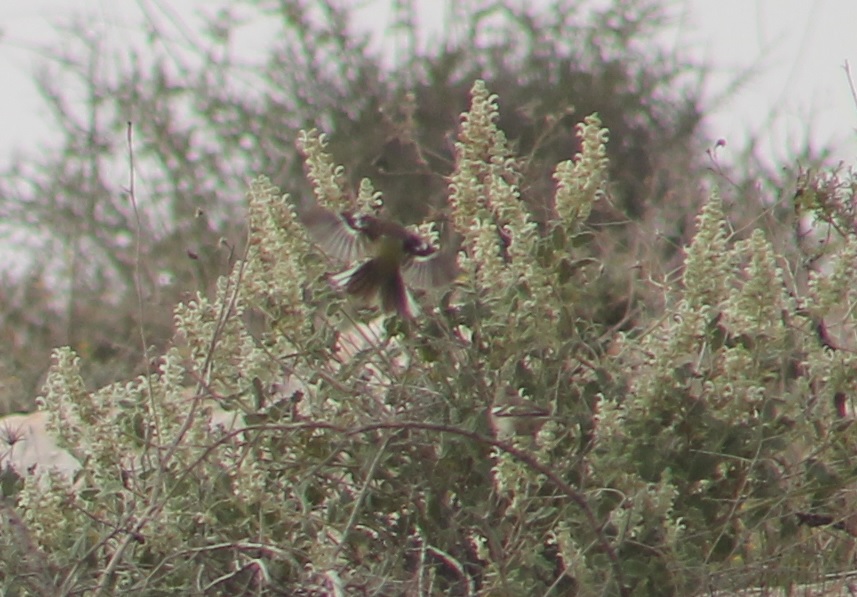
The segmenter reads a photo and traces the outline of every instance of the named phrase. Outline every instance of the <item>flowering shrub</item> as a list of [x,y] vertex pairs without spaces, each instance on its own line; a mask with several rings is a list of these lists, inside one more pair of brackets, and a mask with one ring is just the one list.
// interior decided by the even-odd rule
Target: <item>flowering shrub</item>
[[[855,238],[846,234],[829,267],[799,288],[761,231],[735,242],[716,192],[700,215],[681,278],[662,288],[663,313],[607,324],[599,319],[599,286],[608,272],[587,219],[595,204],[611,200],[605,151],[608,135],[595,114],[578,124],[581,154],[556,166],[553,216],[537,222],[522,200],[519,161],[497,126],[498,100],[477,80],[470,110],[462,116],[449,188],[450,223],[461,237],[458,280],[441,296],[423,296],[423,315],[414,321],[372,320],[332,290],[324,277],[331,267],[308,239],[289,201],[263,177],[252,182],[248,194],[249,237],[245,253],[211,297],[198,296],[176,307],[174,342],[144,377],[89,392],[81,381],[79,359],[68,349],[58,349],[40,401],[58,437],[83,465],[73,480],[54,475],[18,478],[4,507],[0,580],[8,594],[106,594],[689,595],[701,589],[765,583],[766,587],[811,580],[849,564],[850,502],[855,438],[844,406],[857,381],[853,353],[833,346],[816,331],[834,309],[853,302]],[[350,194],[322,136],[311,130],[298,140],[317,201],[331,208],[347,207]],[[230,424],[212,425],[212,413],[223,408],[237,415]],[[363,207],[378,199],[367,181],[357,194]],[[513,419],[501,435],[493,421],[502,415]],[[855,309],[836,311],[847,329]]]

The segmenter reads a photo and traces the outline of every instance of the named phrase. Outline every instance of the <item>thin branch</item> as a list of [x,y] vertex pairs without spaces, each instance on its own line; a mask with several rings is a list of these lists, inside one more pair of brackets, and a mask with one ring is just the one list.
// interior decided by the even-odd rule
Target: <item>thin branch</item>
[[851,94],[856,108],[857,106],[857,87],[855,84],[852,74],[849,61],[845,60],[843,67],[845,71]]

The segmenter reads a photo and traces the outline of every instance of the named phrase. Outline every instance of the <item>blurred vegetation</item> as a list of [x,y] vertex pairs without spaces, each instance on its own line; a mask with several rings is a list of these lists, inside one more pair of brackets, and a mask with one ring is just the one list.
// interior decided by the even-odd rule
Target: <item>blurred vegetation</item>
[[[179,40],[155,28],[142,47],[112,48],[82,20],[68,27],[61,46],[51,47],[37,80],[57,136],[55,144],[36,154],[21,156],[0,175],[0,212],[8,238],[23,249],[22,263],[4,284],[2,333],[16,349],[4,353],[5,368],[16,376],[18,390],[3,399],[4,410],[26,407],[41,385],[52,346],[70,344],[85,357],[84,377],[92,388],[146,369],[146,362],[161,351],[172,330],[171,306],[194,291],[210,292],[214,281],[228,270],[245,236],[241,196],[250,172],[264,172],[299,199],[309,193],[294,146],[298,130],[320,126],[330,135],[331,150],[353,184],[368,175],[387,200],[388,209],[407,223],[440,217],[453,162],[452,139],[472,81],[482,77],[504,100],[500,124],[519,155],[523,195],[535,213],[547,214],[552,195],[551,168],[577,151],[573,128],[583,115],[597,111],[615,139],[610,148],[614,202],[595,217],[617,231],[603,249],[633,259],[641,240],[618,229],[629,219],[652,222],[646,242],[653,245],[654,231],[674,243],[684,237],[699,196],[690,175],[702,168],[698,129],[702,112],[698,99],[699,67],[658,50],[651,41],[666,23],[659,1],[635,0],[600,9],[580,0],[562,0],[542,9],[513,7],[503,2],[449,2],[450,25],[442,38],[427,44],[411,2],[394,2],[393,25],[384,39],[397,47],[393,65],[352,23],[353,14],[345,2],[232,2],[213,17],[204,30]],[[254,59],[243,57],[239,42],[255,26],[270,33],[270,45]],[[605,318],[620,319],[629,307],[625,290],[605,288]],[[132,122],[136,204],[129,199],[131,180],[127,122]],[[675,246],[666,241],[653,250],[669,256]]]
[[[66,138],[62,148],[17,162],[2,180],[2,210],[10,228],[28,231],[33,258],[24,275],[8,278],[3,301],[6,372],[25,396],[39,387],[49,350],[58,344],[39,399],[57,436],[83,465],[74,478],[4,476],[4,525],[0,530],[0,583],[7,594],[582,595],[693,595],[755,587],[788,591],[823,578],[828,590],[853,564],[857,523],[854,514],[855,271],[854,173],[816,167],[810,153],[762,184],[727,169],[701,143],[700,68],[654,51],[651,43],[667,14],[658,2],[628,0],[600,9],[569,0],[536,11],[494,2],[456,3],[447,37],[426,49],[410,2],[395,2],[397,57],[392,65],[371,51],[341,3],[293,2],[236,4],[211,22],[203,44],[173,55],[156,30],[146,61],[131,52],[107,69],[97,39],[84,34],[41,77],[42,88]],[[347,202],[368,189],[365,177],[406,224],[428,219],[454,229],[462,275],[444,295],[422,297],[426,315],[410,323],[354,309],[324,279],[333,266],[310,244],[295,214],[307,201]],[[258,19],[278,25],[268,55],[259,63],[243,64],[231,42],[243,24]],[[514,420],[509,431],[496,423],[516,399],[539,411],[538,421]],[[69,83],[88,97],[84,110],[69,107]],[[242,416],[225,427],[210,423],[223,410]],[[133,158],[125,143],[132,120]]]

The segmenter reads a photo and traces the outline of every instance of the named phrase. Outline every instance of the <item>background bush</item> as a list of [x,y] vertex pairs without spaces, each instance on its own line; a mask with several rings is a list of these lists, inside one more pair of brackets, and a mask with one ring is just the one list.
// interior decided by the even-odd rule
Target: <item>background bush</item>
[[[577,152],[573,128],[583,116],[597,111],[615,138],[610,147],[614,204],[597,218],[614,229],[629,216],[650,221],[669,242],[645,241],[658,255],[673,252],[701,198],[687,174],[700,170],[698,69],[681,58],[658,53],[650,41],[664,24],[663,10],[652,0],[637,0],[601,10],[579,0],[563,0],[541,10],[512,8],[503,2],[453,3],[454,33],[424,49],[413,5],[396,2],[396,27],[390,35],[400,49],[395,64],[370,50],[369,36],[356,32],[347,3],[292,1],[276,4],[248,0],[225,8],[190,42],[176,40],[157,29],[142,44],[112,49],[84,23],[71,23],[60,46],[50,47],[37,81],[60,142],[55,147],[20,157],[0,175],[0,212],[8,238],[29,248],[3,286],[3,331],[11,350],[3,357],[12,388],[5,400],[8,411],[28,405],[42,383],[52,346],[71,345],[84,357],[83,375],[91,388],[142,372],[171,336],[171,306],[198,290],[210,292],[217,277],[228,272],[245,238],[242,195],[254,173],[264,173],[297,199],[310,194],[294,144],[299,130],[320,127],[330,135],[330,150],[344,166],[352,189],[368,175],[395,215],[413,224],[444,205],[458,117],[468,106],[471,82],[480,77],[505,99],[500,124],[520,157],[521,193],[541,220],[550,210],[553,166]],[[253,24],[271,32],[271,45],[254,60],[237,56],[233,44]],[[622,229],[602,249],[618,256],[637,253],[639,242]],[[138,210],[129,201],[128,121],[132,122]],[[621,318],[628,306],[620,292],[605,299],[605,317]]]
[[[473,36],[490,16],[492,28],[520,28],[514,50],[504,41],[418,57],[400,72],[385,71],[345,32],[346,12],[328,4],[324,31],[299,2],[279,7],[285,33],[268,69],[242,71],[267,82],[254,94],[230,95],[228,57],[213,52],[198,78],[174,82],[163,63],[92,96],[92,112],[112,114],[103,136],[90,119],[87,142],[48,157],[55,180],[18,170],[6,191],[10,216],[58,226],[47,242],[64,247],[64,261],[36,263],[17,300],[52,310],[62,297],[67,329],[9,319],[12,338],[43,338],[45,348],[74,327],[81,340],[56,351],[39,400],[62,441],[83,464],[73,481],[54,475],[6,482],[0,581],[9,594],[467,594],[680,595],[748,586],[787,587],[849,569],[853,556],[851,433],[853,278],[853,178],[845,170],[803,173],[793,201],[755,205],[738,184],[699,197],[693,175],[699,108],[665,93],[677,72],[632,52],[657,19],[650,3],[628,3],[581,26],[564,20],[569,10],[535,16],[496,7],[473,16]],[[425,296],[426,315],[411,324],[352,311],[323,278],[334,267],[309,243],[292,209],[294,203],[365,200],[378,188],[392,210],[441,220],[460,235],[461,278],[441,296]],[[142,111],[133,131],[147,142],[134,159],[156,193],[145,209],[119,199],[102,177],[119,156],[124,104]],[[551,413],[541,428],[509,436],[493,432],[489,415],[497,399],[512,393]],[[289,200],[265,177],[250,182],[242,218],[237,188],[252,170],[267,171],[294,192]],[[585,43],[544,48],[539,30],[578,31]],[[43,284],[59,272],[71,281],[62,293]],[[229,425],[210,423],[221,409],[242,416]],[[229,39],[225,16],[211,39]],[[595,64],[615,67],[587,74],[576,69]],[[170,318],[158,301],[178,303]],[[344,343],[356,323],[356,349]],[[319,124],[330,132],[329,141],[311,129]],[[342,63],[321,60],[335,50]]]

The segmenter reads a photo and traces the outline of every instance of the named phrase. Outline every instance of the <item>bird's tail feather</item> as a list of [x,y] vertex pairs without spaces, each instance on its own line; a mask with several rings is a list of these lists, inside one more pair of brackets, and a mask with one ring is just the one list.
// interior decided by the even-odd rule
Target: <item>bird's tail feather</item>
[[332,284],[364,302],[371,302],[379,297],[382,308],[386,312],[395,312],[402,317],[411,319],[417,316],[421,310],[405,284],[401,274],[398,270],[392,272],[376,259],[371,259],[365,262],[330,277]]

